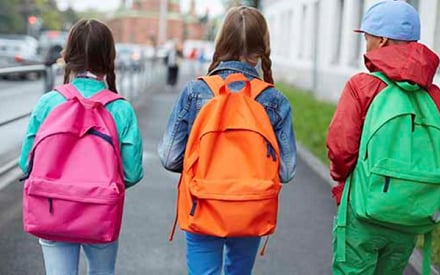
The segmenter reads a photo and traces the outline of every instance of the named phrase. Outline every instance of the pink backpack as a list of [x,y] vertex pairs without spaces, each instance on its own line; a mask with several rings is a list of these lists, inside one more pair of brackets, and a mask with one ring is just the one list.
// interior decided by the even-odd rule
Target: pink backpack
[[113,117],[104,106],[108,103],[123,97],[105,89],[86,100],[72,85],[68,84],[55,88],[68,100],[52,110],[42,124],[36,136],[33,147],[29,156],[29,166],[23,194],[23,217],[24,231],[41,238],[49,240],[83,243],[103,243],[117,240],[120,231],[123,209],[125,190],[117,129]]

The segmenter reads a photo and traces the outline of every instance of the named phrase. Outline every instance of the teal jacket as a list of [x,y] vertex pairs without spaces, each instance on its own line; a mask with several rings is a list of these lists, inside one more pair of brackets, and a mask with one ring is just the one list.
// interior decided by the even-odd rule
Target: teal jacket
[[[118,133],[120,147],[126,188],[132,186],[138,182],[143,178],[143,169],[142,160],[143,150],[142,139],[135,112],[133,108],[129,102],[125,100],[116,100],[106,105],[106,107],[112,115],[115,121]],[[19,163],[20,168],[26,173],[28,166],[28,157],[33,145],[36,134],[42,123],[50,112],[56,107],[65,101],[65,98],[59,93],[54,90],[43,95],[36,104],[30,116],[29,124],[22,147]],[[89,98],[101,90],[105,89],[105,83],[101,81],[89,78],[76,78],[71,82],[84,97]]]

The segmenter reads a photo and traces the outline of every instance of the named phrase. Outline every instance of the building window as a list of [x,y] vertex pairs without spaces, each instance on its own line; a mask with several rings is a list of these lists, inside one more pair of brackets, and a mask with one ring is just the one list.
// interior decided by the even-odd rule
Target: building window
[[[353,52],[354,56],[352,58],[351,56],[352,64],[355,67],[359,66],[359,62],[361,62],[360,56],[362,55],[364,43],[363,45],[364,37],[363,35],[357,35],[355,42],[355,51]],[[355,28],[359,28],[361,25],[363,17],[364,12],[365,0],[360,0],[355,2],[354,11],[355,16],[356,16],[355,20],[356,24]]]
[[[300,30],[300,45],[298,53],[298,58],[302,59],[301,58],[305,55],[304,54],[306,43],[305,37],[306,33],[306,30],[307,26],[305,25],[304,24]],[[307,9],[306,5],[303,4],[301,8],[301,16],[300,14],[301,21],[299,22],[304,22],[302,23],[307,24],[307,19],[306,17],[307,13]]]
[[271,16],[270,19],[271,24],[272,28],[271,33],[271,40],[274,42],[270,44],[274,45],[272,47],[273,52],[275,55],[279,55],[279,41],[278,36],[279,38],[278,31],[279,33],[278,18],[275,16]]
[[344,13],[345,0],[336,0],[337,6],[335,10],[335,16],[332,18],[335,18],[335,34],[334,36],[336,40],[332,61],[333,64],[338,64],[340,60],[341,53],[342,39],[342,32],[343,24],[342,26]]
[[[290,8],[285,15],[284,22],[284,26],[285,30],[292,30],[293,26],[292,27],[292,22],[291,18],[293,17],[293,12]],[[285,43],[285,52],[284,56],[289,56],[289,52],[290,54],[292,48],[291,45],[291,38],[293,38],[289,35],[284,35]]]

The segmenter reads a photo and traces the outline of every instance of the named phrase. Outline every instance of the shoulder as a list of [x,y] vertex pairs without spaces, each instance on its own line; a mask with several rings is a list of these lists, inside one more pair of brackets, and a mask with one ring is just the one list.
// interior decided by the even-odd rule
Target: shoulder
[[65,99],[64,96],[57,91],[55,90],[53,90],[44,94],[40,97],[40,101],[46,103],[46,104],[62,102],[66,100]]
[[114,115],[118,115],[121,120],[130,121],[131,121],[131,118],[135,116],[135,112],[134,108],[130,102],[128,100],[124,99],[118,99],[116,100],[111,102],[106,105],[106,108]]
[[256,99],[259,102],[268,107],[271,107],[276,109],[280,107],[281,106],[286,105],[290,106],[290,103],[288,99],[284,93],[274,86],[271,86],[267,88],[262,92],[260,94]]
[[350,78],[347,83],[352,89],[357,90],[362,90],[366,89],[366,88],[371,90],[373,88],[382,86],[386,86],[386,85],[383,81],[376,77],[371,74],[362,72],[356,74],[351,77]]
[[428,87],[428,92],[431,96],[434,102],[439,110],[440,112],[440,90],[438,86],[434,84],[433,84]]
[[363,102],[361,103],[368,105],[375,96],[388,85],[378,78],[368,73],[357,73],[348,80],[343,92],[344,93],[350,93],[353,97],[357,98]]
[[193,98],[211,98],[213,95],[208,85],[205,81],[205,80],[197,78],[188,82],[185,86],[182,92],[187,94],[185,95],[192,99]]
[[37,103],[34,108],[34,112],[47,112],[53,109],[53,108],[66,101],[63,95],[62,95],[58,92],[54,90],[53,90],[42,95],[39,99]]

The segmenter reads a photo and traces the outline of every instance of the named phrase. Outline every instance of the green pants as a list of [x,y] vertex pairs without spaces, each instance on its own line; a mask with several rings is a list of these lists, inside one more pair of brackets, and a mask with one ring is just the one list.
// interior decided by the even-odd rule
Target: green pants
[[[346,259],[344,262],[333,260],[333,274],[337,275],[341,274],[346,275],[402,275],[408,263],[410,257],[415,246],[417,235],[400,232],[364,221],[357,219],[353,214],[349,205],[347,209],[346,239],[345,243]],[[333,233],[333,251],[335,256],[336,248],[337,234]]]

